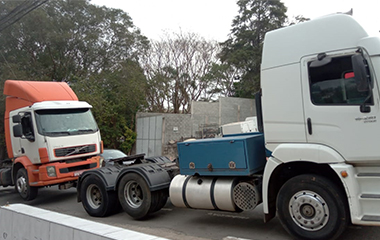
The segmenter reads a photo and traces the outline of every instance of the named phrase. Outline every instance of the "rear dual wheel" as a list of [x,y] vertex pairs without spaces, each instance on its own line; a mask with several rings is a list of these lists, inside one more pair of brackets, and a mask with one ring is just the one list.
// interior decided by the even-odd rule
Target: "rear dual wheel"
[[153,213],[158,211],[164,207],[166,203],[168,198],[168,194],[167,191],[163,190],[159,190],[159,191],[152,192],[152,202],[151,207],[149,211],[149,213]]
[[103,217],[107,216],[116,212],[120,209],[120,205],[117,198],[117,193],[114,191],[107,191],[103,182],[98,176],[92,175],[88,175],[82,182],[81,186],[80,195],[82,202],[83,207],[89,215],[96,217]]
[[151,213],[155,212],[161,209],[165,204],[167,200],[167,195],[164,190],[157,191],[151,192],[148,185],[143,177],[135,173],[128,173],[121,178],[118,189],[118,195],[119,201],[125,212],[133,218],[136,219],[142,219]]

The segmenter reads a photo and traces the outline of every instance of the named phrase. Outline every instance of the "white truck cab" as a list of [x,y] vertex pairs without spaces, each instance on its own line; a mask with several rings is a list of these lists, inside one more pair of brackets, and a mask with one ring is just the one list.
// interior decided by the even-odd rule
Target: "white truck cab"
[[[263,180],[263,195],[264,211],[269,219],[274,215],[277,201],[277,208],[285,208],[288,213],[280,213],[280,219],[286,216],[292,219],[284,227],[294,235],[305,239],[308,235],[319,236],[317,232],[323,232],[326,218],[319,218],[318,211],[339,218],[349,219],[353,224],[380,226],[380,190],[377,185],[380,180],[380,149],[376,145],[380,126],[378,121],[380,105],[378,76],[380,76],[380,39],[376,37],[369,37],[365,30],[350,16],[342,14],[328,16],[269,32],[265,36],[261,69],[262,119],[266,146],[272,153],[265,168]],[[301,197],[302,201],[310,201],[311,205],[304,204],[293,200],[276,198],[277,193],[286,185],[294,184],[293,178],[300,182],[314,181],[311,176],[321,176],[325,186],[332,183],[335,192],[323,196],[316,190],[305,188],[304,193],[293,190],[289,199],[296,199]],[[343,209],[338,210],[326,203],[330,197],[343,199],[334,203],[343,205]],[[314,206],[322,203],[325,207],[321,208]],[[337,226],[335,230],[339,232],[342,226]],[[282,185],[279,180],[290,182]],[[309,177],[298,177],[304,174],[309,174]],[[289,191],[291,187],[287,186],[285,190]],[[349,213],[344,213],[345,207]],[[285,201],[282,205],[278,201]]]

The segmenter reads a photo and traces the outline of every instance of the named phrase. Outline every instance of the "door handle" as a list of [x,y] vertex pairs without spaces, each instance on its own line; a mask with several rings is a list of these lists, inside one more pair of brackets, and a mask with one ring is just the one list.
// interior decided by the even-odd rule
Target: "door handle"
[[312,125],[311,118],[308,118],[307,121],[307,126],[309,135],[312,135]]

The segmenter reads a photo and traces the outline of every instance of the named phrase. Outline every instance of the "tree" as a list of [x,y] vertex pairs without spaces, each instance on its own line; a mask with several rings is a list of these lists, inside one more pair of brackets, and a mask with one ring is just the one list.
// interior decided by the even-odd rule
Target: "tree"
[[307,18],[302,15],[297,15],[290,18],[289,16],[287,22],[286,26],[287,24],[288,26],[300,23],[307,21],[311,20],[309,19],[311,18]]
[[236,69],[236,71],[242,73],[239,77],[239,82],[235,84],[235,96],[242,97],[252,97],[254,92],[259,89],[260,69],[262,45],[266,31],[267,32],[284,26],[287,18],[286,13],[287,9],[281,1],[259,0],[238,0],[239,11],[237,16],[233,20],[231,32],[228,39],[221,44],[222,48],[220,58],[223,64],[227,64]]
[[209,89],[208,92],[210,94],[227,97],[231,97],[235,96],[235,88],[234,86],[238,81],[241,74],[238,69],[225,63],[223,64],[219,62],[214,62],[209,72],[205,76],[205,78],[214,83],[212,88]]
[[[127,59],[137,59],[141,49],[147,46],[148,42],[146,38],[140,35],[139,30],[134,26],[130,17],[124,12],[120,10],[94,6],[87,1],[50,1],[26,16],[18,23],[3,31],[0,37],[1,49],[8,64],[1,64],[1,77],[12,71],[17,78],[26,77],[30,79],[39,80],[71,81],[72,76],[79,77],[86,77],[90,74],[98,72],[103,69],[114,68]],[[13,9],[13,1],[2,2],[0,16]]]
[[[143,72],[138,63],[140,54],[148,47],[148,39],[141,35],[139,29],[135,27],[129,15],[121,10],[91,5],[88,0],[84,1],[56,0],[58,1],[49,1],[0,33],[0,83],[2,88],[5,79],[18,79],[48,81],[64,81],[69,83],[81,100],[87,101],[94,106],[93,111],[101,131],[105,147],[119,148],[129,153],[130,146],[124,143],[126,139],[133,140],[130,129],[134,129],[134,115],[139,108],[145,105],[144,97],[146,82]],[[0,17],[5,16],[20,3],[16,1],[0,1]],[[3,117],[1,117],[0,124],[3,125]],[[5,112],[1,111],[1,116]]]
[[166,34],[162,40],[158,41],[151,41],[151,47],[140,61],[148,80],[148,88],[147,93],[148,107],[148,111],[169,112],[177,113],[182,112],[190,112],[191,100],[210,100],[216,97],[217,92],[211,91],[217,87],[219,83],[209,76],[211,69],[215,63],[218,63],[217,55],[220,49],[217,43],[213,41],[207,41],[196,34],[192,33],[184,33],[180,33]]
[[145,101],[145,93],[146,79],[141,68],[136,62],[130,61],[126,61],[123,68],[117,71],[109,72],[105,71],[89,80],[78,80],[72,87],[80,99],[84,99],[93,105],[93,113],[100,128],[104,145],[108,148],[115,148],[121,150],[129,154],[136,139],[136,134],[133,130],[135,123],[134,121],[136,112],[140,109],[144,107]]

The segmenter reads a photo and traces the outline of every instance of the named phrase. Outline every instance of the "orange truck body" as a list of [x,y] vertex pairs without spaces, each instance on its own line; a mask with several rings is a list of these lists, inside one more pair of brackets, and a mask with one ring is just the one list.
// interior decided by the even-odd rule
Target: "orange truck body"
[[[75,182],[83,171],[99,167],[100,152],[102,154],[103,147],[99,131],[90,111],[91,106],[87,103],[79,101],[76,95],[66,82],[49,82],[6,80],[4,87],[4,95],[6,95],[6,104],[4,121],[5,127],[5,136],[8,155],[12,162],[10,171],[12,182],[10,185],[15,185],[17,171],[21,168],[27,169],[28,184],[33,187],[38,187],[54,185],[59,185],[63,188],[67,188],[65,184],[69,184],[69,187],[75,185]],[[70,121],[70,119],[82,114],[91,122],[92,130],[85,132],[67,132],[66,135],[59,135],[53,132],[45,132],[42,120],[39,120],[39,115],[51,117],[61,116],[60,114],[66,118],[62,120],[62,124],[56,123],[56,127]],[[32,128],[33,139],[28,139],[24,136],[15,136],[15,127],[23,128],[22,133],[24,134],[25,130],[24,122],[13,121],[14,116],[18,116],[21,119],[26,116],[31,119],[30,124]],[[55,174],[49,174],[47,169],[55,169]],[[44,122],[50,124],[48,120]],[[84,119],[82,124],[86,123]]]

